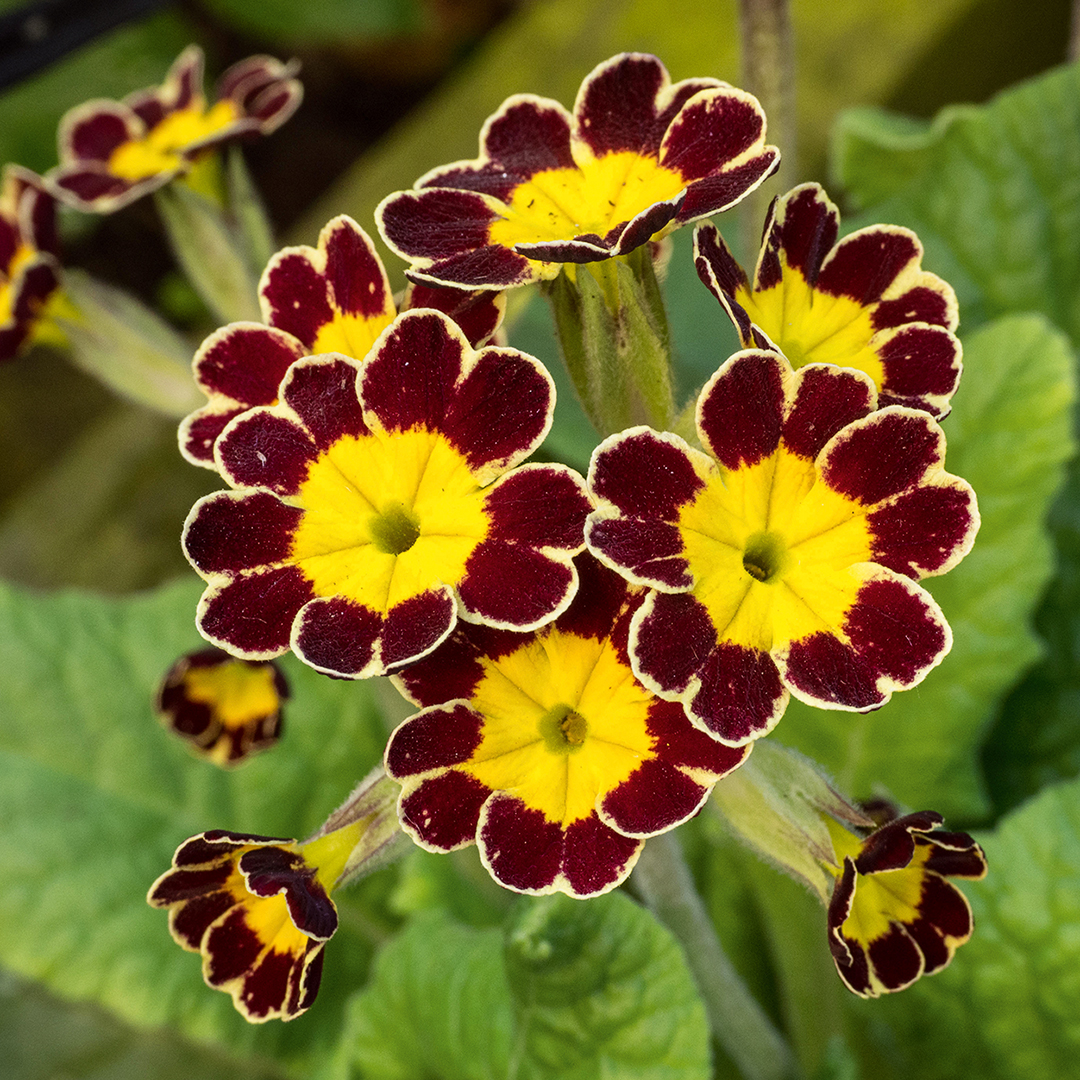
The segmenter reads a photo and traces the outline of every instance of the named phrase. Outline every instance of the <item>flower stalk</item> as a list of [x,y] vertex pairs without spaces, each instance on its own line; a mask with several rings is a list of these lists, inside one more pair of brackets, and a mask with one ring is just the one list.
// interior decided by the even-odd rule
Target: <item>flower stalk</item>
[[639,859],[632,877],[646,904],[680,942],[703,999],[713,1036],[735,1063],[746,1080],[784,1080],[798,1076],[796,1061],[789,1045],[748,990],[721,945],[691,877],[677,837],[670,833],[650,839]]

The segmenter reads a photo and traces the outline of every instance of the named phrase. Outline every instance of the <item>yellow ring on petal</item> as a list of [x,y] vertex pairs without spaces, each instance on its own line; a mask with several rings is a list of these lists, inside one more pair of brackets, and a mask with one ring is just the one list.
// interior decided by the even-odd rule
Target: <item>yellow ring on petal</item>
[[489,242],[512,248],[515,244],[568,240],[583,234],[594,233],[602,237],[613,227],[631,219],[651,206],[677,196],[687,185],[681,174],[658,164],[655,158],[642,156],[630,151],[618,151],[587,160],[578,167],[543,170],[515,188],[504,219],[493,223],[489,230]]
[[[340,596],[382,613],[403,601],[440,585],[457,583],[464,575],[466,562],[488,532],[485,496],[463,457],[441,434],[420,429],[340,438],[312,464],[297,496],[289,500],[306,511],[293,537],[291,556],[318,596]],[[405,543],[410,526],[416,529],[411,543]]]
[[[656,756],[646,720],[653,697],[637,682],[609,642],[555,630],[496,660],[483,658],[484,673],[469,702],[484,718],[483,739],[462,769],[493,790],[507,791],[563,828],[592,814],[601,798],[627,780],[642,763]],[[553,745],[552,720],[557,717],[565,745]]]

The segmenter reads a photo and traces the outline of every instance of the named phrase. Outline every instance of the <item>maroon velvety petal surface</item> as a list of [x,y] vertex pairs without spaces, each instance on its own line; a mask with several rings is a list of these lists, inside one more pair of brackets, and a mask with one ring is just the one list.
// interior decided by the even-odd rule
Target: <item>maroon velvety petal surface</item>
[[388,671],[415,660],[432,649],[452,631],[456,621],[456,609],[452,590],[448,587],[430,590],[401,602],[387,612],[380,644],[380,651],[383,667]]
[[304,354],[304,345],[290,334],[253,323],[234,323],[219,330],[206,339],[196,355],[193,363],[196,380],[208,394],[217,393],[247,406],[270,405],[276,402],[279,385],[290,364]]
[[301,510],[287,505],[269,493],[255,492],[239,496],[226,491],[204,497],[194,508],[187,524],[182,541],[185,553],[196,569],[202,574],[227,573],[231,574],[284,561],[291,551],[293,535],[303,515]]
[[868,515],[867,520],[873,539],[871,560],[915,579],[935,572],[952,559],[957,550],[965,543],[975,523],[974,497],[967,487],[925,485],[905,492]]
[[[129,201],[127,196],[136,190],[134,184],[106,172],[102,166],[87,165],[63,167],[49,174],[49,182],[62,200],[65,194],[73,195],[76,206],[93,208],[98,204],[111,204],[113,200]],[[174,173],[169,172],[141,183],[149,189],[166,183]]]
[[453,322],[446,315],[423,309],[406,312],[397,319],[363,366],[358,383],[360,397],[366,412],[373,415],[384,428],[392,431],[421,426],[431,430],[440,430],[456,393],[455,386],[462,372],[467,346]]
[[677,526],[653,520],[636,518],[610,518],[594,516],[589,519],[586,534],[589,549],[631,574],[638,580],[668,591],[689,589],[693,583],[684,554],[682,535]]
[[69,162],[73,158],[80,161],[107,162],[113,151],[122,144],[141,135],[143,128],[130,109],[121,103],[102,101],[89,113],[80,117],[72,124],[62,123],[61,138],[64,163]]
[[233,651],[267,657],[285,652],[289,647],[291,627],[296,614],[311,597],[310,585],[296,567],[282,567],[239,577],[208,598],[200,610],[197,621],[201,631],[208,639]]
[[915,235],[904,229],[873,226],[848,235],[839,243],[818,276],[817,288],[832,295],[844,295],[865,306],[878,300],[904,268],[921,257],[921,247]]
[[308,351],[313,347],[319,330],[334,318],[326,277],[317,270],[306,253],[294,249],[277,254],[267,267],[260,286],[260,294],[266,316],[271,325],[296,337]]
[[554,403],[554,387],[547,372],[532,358],[511,350],[490,348],[480,351],[475,364],[457,387],[445,413],[438,425],[450,441],[465,457],[470,469],[477,470],[488,464],[512,464],[526,456],[547,432]]
[[468,761],[482,740],[484,718],[464,703],[428,708],[402,723],[389,738],[385,753],[385,763],[388,774],[397,781]]
[[764,135],[765,117],[756,101],[738,91],[730,89],[717,89],[707,92],[687,103],[672,123],[664,137],[660,160],[665,167],[679,171],[687,181],[698,180],[722,169],[730,162],[752,148]]
[[702,391],[698,404],[698,428],[705,446],[726,468],[733,469],[756,464],[777,450],[782,433],[785,404],[785,378],[790,370],[785,360],[773,352],[751,351],[736,355],[725,362]]
[[750,191],[778,168],[780,159],[779,151],[773,147],[765,147],[762,152],[741,165],[727,169],[693,182],[687,189],[676,219],[680,224],[693,221],[701,217],[721,212],[738,202]]
[[872,315],[873,328],[877,330],[913,322],[921,322],[943,327],[955,331],[956,321],[953,308],[941,291],[925,286],[916,286],[894,299],[879,302]]
[[[459,698],[470,698],[483,673],[479,657],[483,655],[499,655],[503,651],[511,651],[521,643],[517,633],[468,624],[459,621],[455,630],[437,649],[395,673],[395,681],[409,699],[422,706],[431,706]],[[503,650],[495,649],[489,652],[493,643],[490,639],[509,636],[511,642]]]
[[572,823],[565,831],[563,845],[562,872],[571,889],[571,895],[582,898],[597,895],[610,889],[627,877],[642,847],[642,840],[623,836],[604,824],[595,812],[588,817]]
[[512,194],[513,187],[541,171],[576,167],[570,148],[570,117],[558,103],[530,97],[520,97],[511,99],[487,122],[482,138],[483,149],[493,165],[499,166],[498,170],[492,169],[492,177],[502,173],[508,182],[501,186],[483,183],[482,189],[505,200]]
[[915,981],[923,972],[922,954],[913,940],[901,926],[894,924],[886,935],[870,943],[868,949],[869,960],[874,972],[885,987],[891,990],[898,990]]
[[847,425],[868,415],[876,407],[876,394],[872,381],[860,372],[828,366],[809,365],[796,372],[796,385],[794,401],[783,425],[783,437],[786,447],[801,458],[814,460],[831,437]]
[[949,331],[937,326],[916,325],[901,328],[880,345],[877,350],[883,365],[883,388],[895,397],[920,397],[928,395],[947,396],[956,391],[961,371],[961,347],[957,338]]
[[482,542],[468,558],[464,577],[458,587],[459,597],[466,610],[476,621],[529,630],[554,615],[576,586],[576,573],[571,565],[551,558],[533,549],[495,539]]
[[604,815],[619,832],[630,836],[647,837],[663,832],[688,819],[699,809],[709,794],[711,787],[702,786],[668,762],[660,759],[653,759],[642,763],[627,779],[604,798],[602,808]]
[[499,217],[483,197],[472,192],[448,187],[441,187],[417,191],[405,191],[394,194],[382,203],[376,213],[380,230],[389,243],[407,259],[442,260],[487,246],[489,227]]
[[653,56],[642,54],[623,54],[600,65],[583,83],[574,109],[576,135],[586,143],[596,156],[626,150],[657,156],[661,141],[672,117],[666,114],[662,120],[658,114],[657,97],[668,84],[668,75],[663,65]]
[[437,287],[412,282],[407,289],[402,310],[425,307],[442,311],[450,316],[462,330],[472,346],[476,348],[486,343],[501,324],[505,307],[501,294],[490,290],[475,291],[448,287]]
[[523,466],[497,480],[486,494],[484,509],[489,518],[489,538],[541,548],[554,548],[572,552],[579,551],[584,543],[584,522],[592,507],[581,476],[564,466],[535,464]]
[[834,490],[868,506],[913,487],[931,470],[941,464],[944,456],[944,436],[935,422],[924,414],[889,407],[851,426],[828,447],[820,464],[823,479]]
[[247,923],[245,908],[236,905],[207,935],[203,947],[208,960],[205,971],[208,983],[212,986],[220,986],[241,976],[254,964],[265,944]]
[[856,869],[860,874],[865,874],[899,869],[909,866],[915,851],[915,842],[909,827],[909,819],[899,819],[880,828],[868,838],[855,861]]
[[728,643],[719,643],[708,655],[698,669],[700,686],[687,705],[687,711],[716,737],[730,744],[738,745],[764,734],[775,724],[786,707],[787,695],[775,664],[767,653]]
[[716,632],[704,607],[689,593],[673,594],[656,593],[651,595],[639,610],[631,627],[629,646],[635,673],[667,694],[680,694],[686,691],[692,679],[710,655],[716,643]]
[[750,752],[750,745],[733,747],[720,742],[691,724],[680,702],[655,700],[649,708],[649,730],[654,739],[654,748],[659,758],[671,765],[695,770],[711,777],[710,782],[720,779],[743,763]]
[[547,890],[553,885],[561,872],[565,836],[559,825],[547,821],[539,810],[529,808],[520,800],[504,793],[495,793],[483,809],[477,838],[483,860],[495,878],[504,885],[517,891],[534,892]]
[[955,938],[965,938],[972,932],[972,918],[970,910],[962,895],[956,887],[935,874],[928,874],[924,881],[919,907],[921,919],[942,933]]
[[589,486],[595,496],[613,503],[624,515],[670,521],[676,518],[682,505],[692,500],[704,485],[694,469],[687,445],[675,436],[662,436],[647,428],[637,428],[607,439],[594,453],[589,475]]
[[475,842],[482,807],[491,794],[490,789],[472,777],[456,770],[451,770],[423,782],[411,793],[402,797],[399,806],[399,815],[403,824],[410,828],[426,845],[440,850],[447,851]]
[[782,250],[787,267],[798,270],[811,285],[816,283],[821,266],[838,239],[839,216],[835,207],[831,205],[822,188],[816,184],[806,184],[796,188],[782,197],[774,211],[773,223],[763,244],[773,250]]
[[261,407],[239,416],[217,440],[215,451],[219,467],[228,481],[236,487],[262,487],[282,495],[295,494],[306,479],[309,467],[317,455],[317,449],[311,438],[299,424],[278,412]]
[[282,400],[297,413],[319,451],[324,451],[341,438],[348,436],[358,437],[369,434],[357,394],[356,384],[359,365],[342,356],[328,356],[302,360],[293,366],[281,388]]
[[171,929],[185,944],[192,951],[198,951],[208,927],[235,905],[236,901],[232,894],[226,890],[212,893],[189,900],[181,907],[172,912],[170,924]]
[[383,628],[383,621],[379,614],[370,609],[340,597],[314,599],[304,607],[297,622],[294,645],[297,655],[306,663],[323,672],[344,677],[362,677],[382,673],[382,665],[377,662],[376,645]]
[[337,308],[345,314],[367,319],[375,318],[385,312],[390,295],[390,290],[385,271],[372,242],[358,225],[350,218],[341,216],[329,225],[322,240],[325,245],[326,263],[326,279]]
[[791,687],[818,701],[833,703],[849,709],[866,710],[882,704],[887,696],[877,688],[877,678],[879,673],[852,649],[830,634],[822,632],[792,644],[784,666],[784,678]]

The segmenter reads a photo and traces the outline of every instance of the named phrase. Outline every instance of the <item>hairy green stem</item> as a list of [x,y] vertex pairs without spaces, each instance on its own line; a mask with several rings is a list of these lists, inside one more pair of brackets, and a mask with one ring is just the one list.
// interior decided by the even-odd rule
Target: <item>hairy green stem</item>
[[678,838],[671,832],[650,839],[645,845],[632,877],[646,904],[680,942],[704,1002],[713,1036],[748,1080],[792,1080],[799,1072],[789,1045],[748,990],[722,948],[684,859]]

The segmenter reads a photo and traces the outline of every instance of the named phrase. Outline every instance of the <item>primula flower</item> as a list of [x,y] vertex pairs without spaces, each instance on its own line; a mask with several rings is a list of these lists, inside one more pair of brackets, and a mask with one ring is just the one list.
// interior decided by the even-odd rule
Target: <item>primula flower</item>
[[970,907],[964,895],[945,878],[981,879],[987,871],[985,857],[979,845],[966,833],[934,832],[944,819],[935,812],[920,812],[897,818],[863,839],[834,824],[830,830],[839,866],[832,870],[837,879],[828,911],[830,946],[838,972],[847,986],[859,996],[870,997],[903,989],[923,975],[934,974],[949,963],[956,949],[970,938],[973,927]]
[[[262,275],[259,292],[264,324],[239,322],[223,327],[206,339],[193,359],[195,380],[211,400],[180,423],[180,452],[194,464],[214,469],[213,444],[231,419],[257,405],[276,405],[279,385],[291,363],[305,355],[335,352],[361,360],[397,313],[387,275],[371,240],[354,220],[341,214],[322,229],[317,248],[302,246],[285,248],[273,257]],[[410,285],[405,294],[401,310],[424,307],[445,311],[458,323],[473,346],[485,344],[497,330],[506,304],[500,294]]]
[[636,675],[661,697],[683,701],[693,721],[733,746],[759,737],[776,725],[791,694],[818,707],[864,711],[880,707],[894,690],[912,687],[945,656],[951,645],[950,629],[935,601],[915,580],[951,569],[971,547],[978,524],[975,496],[968,484],[943,470],[945,440],[939,425],[924,412],[894,406],[879,410],[872,381],[860,371],[813,364],[794,371],[783,357],[771,351],[745,351],[728,359],[704,388],[697,402],[697,427],[706,455],[676,436],[638,427],[610,437],[595,450],[588,480],[599,507],[586,526],[591,551],[633,581],[656,589],[639,610],[631,628],[629,650]]
[[569,604],[577,585],[572,556],[583,548],[583,521],[591,506],[581,477],[563,465],[517,465],[541,443],[551,423],[555,386],[539,362],[517,351],[491,347],[475,352],[449,316],[422,308],[402,314],[384,331],[364,363],[336,354],[300,359],[288,369],[277,406],[256,408],[233,420],[216,443],[217,467],[236,491],[222,491],[197,502],[185,526],[184,550],[209,585],[198,608],[198,628],[211,642],[248,659],[266,659],[292,648],[303,661],[324,672],[354,679],[384,673],[423,656],[450,633],[459,617],[525,631],[551,620]]
[[219,80],[215,104],[209,107],[203,92],[203,52],[192,44],[176,59],[163,84],[128,96],[121,102],[104,99],[90,100],[69,111],[61,120],[58,136],[60,165],[44,177],[58,198],[82,211],[109,214],[162,186],[189,169],[200,153],[250,134],[270,134],[295,112],[302,98],[302,86],[295,77],[297,67],[266,56],[252,56],[230,67]]
[[538,894],[560,891],[583,898],[613,889],[630,873],[646,838],[674,828],[698,812],[716,781],[742,763],[750,748],[728,748],[693,728],[679,705],[659,699],[634,679],[626,649],[628,627],[645,594],[585,555],[578,560],[582,584],[572,606],[553,623],[529,635],[466,625],[436,651],[403,671],[395,680],[416,704],[428,706],[393,732],[385,754],[387,774],[402,783],[399,811],[403,828],[427,850],[448,851],[477,842],[483,863],[499,883],[516,891]]
[[329,894],[337,884],[368,823],[361,820],[301,845],[293,840],[213,830],[187,840],[175,851],[173,866],[152,885],[147,898],[152,907],[169,909],[170,934],[184,949],[202,953],[204,977],[209,986],[231,993],[236,1007],[249,1021],[290,1020],[304,1012],[314,1001],[321,978],[324,945],[338,928],[337,910]]
[[0,361],[13,359],[30,341],[38,328],[46,303],[58,288],[60,271],[55,201],[44,189],[40,177],[19,166],[7,165],[4,170],[0,202]]
[[288,685],[277,666],[271,662],[238,659],[219,649],[212,647],[185,655],[175,662],[165,676],[157,698],[157,709],[164,723],[178,735],[187,740],[195,752],[221,766],[235,766],[252,754],[273,746],[279,740],[282,723],[282,702],[289,697]]
[[880,405],[902,405],[922,409],[939,418],[947,414],[961,374],[961,346],[956,336],[958,311],[955,293],[945,281],[921,268],[923,248],[916,235],[904,227],[877,225],[861,229],[837,242],[840,215],[819,184],[803,184],[772,203],[752,285],[712,224],[699,225],[695,237],[695,261],[699,276],[732,318],[745,348],[776,346],[796,368],[812,362],[830,363],[866,371],[878,388]]
[[694,79],[672,84],[663,65],[653,55],[621,54],[599,65],[582,83],[572,115],[557,101],[530,95],[512,95],[483,126],[479,158],[436,168],[416,181],[416,190],[391,194],[376,211],[381,233],[394,250],[413,265],[409,275],[416,280],[478,288],[504,288],[555,277],[564,263],[587,263],[627,254],[660,234],[734,205],[778,167],[779,151],[764,143],[765,117],[755,97],[714,79]]

